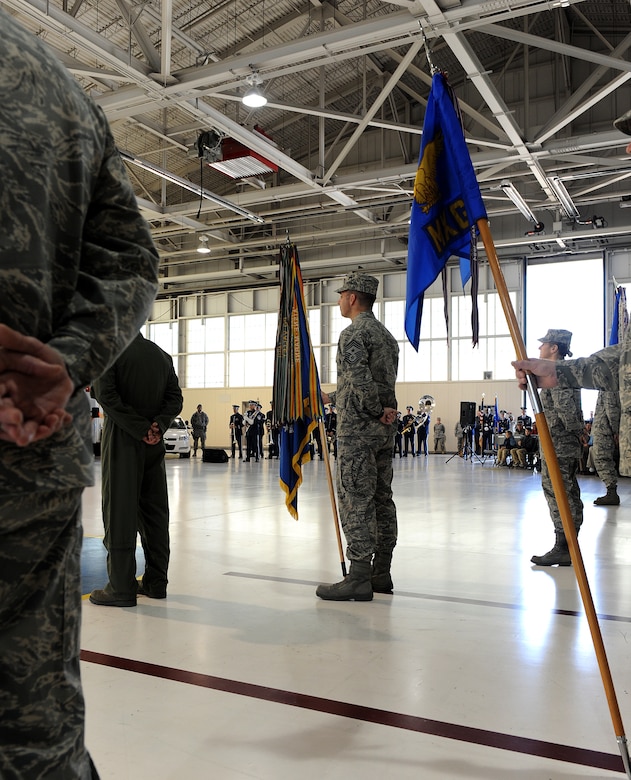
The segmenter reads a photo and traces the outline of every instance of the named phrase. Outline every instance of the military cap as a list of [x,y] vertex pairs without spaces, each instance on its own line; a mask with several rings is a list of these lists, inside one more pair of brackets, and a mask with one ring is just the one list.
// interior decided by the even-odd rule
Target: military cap
[[614,127],[620,131],[628,135],[631,135],[631,109],[621,116],[614,121]]
[[406,409],[409,410],[413,410],[413,406],[407,406]]
[[545,336],[537,340],[543,343],[554,343],[563,348],[568,357],[571,357],[570,346],[572,336],[572,332],[562,329],[549,329]]
[[239,408],[240,405],[238,404],[234,404],[233,403],[232,408]]
[[345,291],[350,291],[359,292],[371,295],[376,296],[379,282],[377,278],[361,272],[351,272],[345,276],[344,283],[336,292],[341,293]]

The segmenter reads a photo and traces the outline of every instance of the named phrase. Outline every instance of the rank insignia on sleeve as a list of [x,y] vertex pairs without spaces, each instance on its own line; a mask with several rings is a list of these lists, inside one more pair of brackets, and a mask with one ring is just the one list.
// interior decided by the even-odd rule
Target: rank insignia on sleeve
[[363,352],[362,345],[358,340],[353,339],[345,345],[344,354],[344,362],[349,365],[353,365],[359,361]]

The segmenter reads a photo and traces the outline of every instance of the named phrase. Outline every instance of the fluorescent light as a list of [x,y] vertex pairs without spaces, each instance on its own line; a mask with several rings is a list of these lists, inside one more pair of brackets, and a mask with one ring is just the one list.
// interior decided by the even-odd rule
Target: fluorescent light
[[577,208],[559,176],[553,176],[548,178],[549,183],[568,218],[572,219],[576,221],[580,220],[580,213]]
[[504,180],[499,184],[502,190],[518,209],[526,219],[533,223],[537,229],[543,229],[543,225],[541,228],[537,228],[541,224],[537,219],[533,212],[522,196],[510,181]]
[[119,154],[123,159],[132,164],[180,186],[222,207],[230,210],[256,223],[263,224],[265,220],[251,212],[194,184],[186,179],[178,176],[156,166],[149,162],[122,150],[119,150]]

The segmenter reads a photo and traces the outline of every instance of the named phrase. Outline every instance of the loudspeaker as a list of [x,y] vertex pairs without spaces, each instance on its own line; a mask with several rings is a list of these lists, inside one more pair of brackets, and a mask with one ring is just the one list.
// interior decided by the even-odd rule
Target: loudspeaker
[[202,455],[202,459],[204,463],[226,463],[229,459],[226,452],[222,449],[208,448],[204,448]]
[[468,426],[473,427],[475,423],[476,409],[476,402],[460,402],[460,423],[463,428]]

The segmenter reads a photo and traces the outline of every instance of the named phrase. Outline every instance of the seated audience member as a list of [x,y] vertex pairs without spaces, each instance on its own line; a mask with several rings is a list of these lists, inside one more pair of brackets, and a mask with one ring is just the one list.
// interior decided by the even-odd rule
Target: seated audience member
[[523,423],[524,422],[518,421],[515,426],[514,435],[518,442],[519,444],[519,437],[523,437],[525,433],[525,427]]
[[497,466],[507,466],[511,465],[506,462],[509,455],[512,457],[512,451],[517,449],[518,447],[517,443],[513,435],[510,431],[506,431],[504,441],[500,446],[498,452],[498,457]]
[[538,439],[532,432],[532,428],[526,428],[524,437],[521,443],[521,448],[525,453],[526,463],[526,467],[530,469],[535,469],[535,460],[538,456],[539,450],[539,444]]

